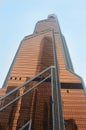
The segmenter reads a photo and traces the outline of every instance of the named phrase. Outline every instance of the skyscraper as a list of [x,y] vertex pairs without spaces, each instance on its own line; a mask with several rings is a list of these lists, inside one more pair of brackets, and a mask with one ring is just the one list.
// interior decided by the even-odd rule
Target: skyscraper
[[36,25],[34,31],[32,35],[27,36],[22,40],[14,59],[8,73],[3,86],[2,90],[0,90],[0,97],[1,95],[0,102],[1,107],[0,112],[0,129],[3,130],[19,130],[17,129],[26,130],[53,130],[86,130],[86,90],[82,81],[81,77],[77,75],[74,71],[73,67],[65,39],[60,29],[58,21],[55,15],[49,15],[47,19],[39,21]]

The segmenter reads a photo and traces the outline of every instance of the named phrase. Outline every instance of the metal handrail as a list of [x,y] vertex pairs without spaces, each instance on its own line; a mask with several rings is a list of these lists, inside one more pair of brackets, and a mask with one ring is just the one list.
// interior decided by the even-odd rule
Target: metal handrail
[[36,78],[43,74],[49,70],[53,67],[56,68],[54,66],[50,66],[44,70],[43,71],[39,73],[35,76],[24,83],[14,89],[6,94],[4,96],[0,97],[0,100],[3,100],[4,99],[15,92],[16,91],[23,87],[32,81]]
[[51,75],[48,76],[44,79],[35,85],[31,88],[29,89],[25,92],[14,99],[8,103],[4,106],[0,108],[0,111],[4,110],[4,109],[18,100],[23,96],[30,92],[31,91],[43,82],[47,79],[51,77]]
[[[55,104],[56,106],[55,101],[55,97],[54,96],[55,92],[54,94],[55,82],[54,84],[55,80],[53,76],[55,75],[53,75],[53,71],[55,71],[55,66],[51,66],[47,68],[35,76],[31,79],[27,81],[22,85],[19,86],[18,89],[15,89],[7,94],[3,97],[0,99],[4,99],[14,92],[18,90],[32,81],[39,76],[43,74],[49,70],[51,70],[49,75],[41,80],[41,81],[36,84],[30,88],[22,94],[18,96],[14,99],[5,105],[0,108],[0,112],[6,108],[10,105],[12,104],[23,96],[30,92],[31,91],[35,88],[39,86],[37,85],[39,85],[46,80],[51,77],[51,81],[52,93],[52,112],[53,126],[53,130],[56,130],[56,128],[54,124],[55,124]],[[24,126],[23,125],[21,129],[20,127],[20,130],[24,130],[24,128],[28,125],[30,121],[28,121]],[[31,126],[32,120],[29,126],[28,130],[31,130]],[[40,85],[39,87],[41,87]]]
[[32,130],[31,129],[32,120],[29,120],[27,123],[22,126],[19,130],[24,130],[24,128],[26,128],[29,124],[28,130]]
[[[47,68],[46,69],[39,73],[35,76],[24,83],[17,88],[16,88],[10,92],[0,98],[0,100],[2,100],[9,96],[9,95],[13,94],[13,93],[21,88],[22,88],[26,85],[28,84],[36,78],[43,74],[49,70],[52,70],[50,69],[55,68],[55,66],[51,66]],[[47,76],[47,77],[43,79],[39,82],[26,91],[22,94],[18,96],[14,99],[5,105],[0,108],[0,111],[4,110],[4,109],[18,100],[23,96],[30,92],[31,91],[36,87],[46,80],[52,76],[50,75]]]

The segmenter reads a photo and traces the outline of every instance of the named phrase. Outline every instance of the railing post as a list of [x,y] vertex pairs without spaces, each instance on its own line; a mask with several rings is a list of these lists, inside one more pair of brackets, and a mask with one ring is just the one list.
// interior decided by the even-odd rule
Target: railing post
[[55,67],[51,66],[51,84],[52,96],[52,121],[53,127],[52,125],[53,129],[54,130],[55,130],[55,126],[54,122],[55,124],[54,119],[55,121],[54,112],[54,84],[53,81],[54,81],[53,77],[54,79],[53,74],[53,68]]
[[28,130],[32,130],[31,129],[32,120],[30,120],[29,126]]
[[56,68],[57,67],[53,66],[51,68],[51,78],[52,92],[52,111],[53,125],[53,130],[62,130],[58,127],[60,127],[60,120],[59,117],[60,119],[59,114],[59,109],[58,102],[57,93],[56,86],[57,88],[56,83],[56,79],[55,74]]
[[[59,104],[59,100],[58,97],[59,99],[58,95],[59,96],[57,92],[57,88],[55,87],[57,87],[56,82],[55,72],[56,70],[55,66],[51,66],[51,81],[52,95],[52,118],[53,130],[65,130],[64,126],[61,126],[60,117],[60,111],[59,106],[60,102]],[[62,123],[62,125],[63,125],[63,124]]]

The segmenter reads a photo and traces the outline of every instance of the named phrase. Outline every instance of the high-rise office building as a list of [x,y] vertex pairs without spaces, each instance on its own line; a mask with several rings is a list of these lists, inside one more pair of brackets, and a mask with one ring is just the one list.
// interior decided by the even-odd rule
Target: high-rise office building
[[86,130],[86,89],[82,80],[80,76],[75,73],[73,67],[65,39],[60,29],[58,21],[55,15],[53,14],[48,16],[48,18],[40,21],[36,24],[33,34],[25,37],[22,41],[15,56],[6,78],[3,87],[0,91],[0,130],[56,130]]

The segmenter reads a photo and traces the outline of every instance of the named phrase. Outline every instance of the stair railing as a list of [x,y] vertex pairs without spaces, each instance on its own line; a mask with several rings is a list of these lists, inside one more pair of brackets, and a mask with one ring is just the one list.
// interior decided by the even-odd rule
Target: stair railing
[[30,79],[25,82],[19,86],[14,89],[10,92],[1,97],[0,96],[0,100],[3,100],[4,99],[15,92],[16,91],[28,84],[36,78],[43,74],[49,70],[53,67],[55,66],[51,66],[47,68],[41,72],[40,71],[37,75]]
[[27,127],[28,127],[27,130],[31,130],[32,119],[31,121],[30,119],[27,123],[22,126],[19,130],[23,130]]
[[[39,85],[48,79],[51,78],[51,82],[52,96],[52,118],[53,130],[57,130],[57,127],[58,121],[57,123],[56,117],[59,111],[58,112],[57,105],[57,98],[56,83],[56,78],[55,74],[56,68],[55,66],[51,66],[47,68],[46,69],[39,73],[35,76],[27,81],[21,85],[15,88],[15,89],[1,97],[0,96],[0,100],[1,102],[4,98],[5,99],[12,94],[18,90],[22,88],[26,85],[27,85],[33,81],[40,76],[41,76],[45,73],[49,71],[50,71],[50,74],[49,74],[44,78],[36,84],[24,92],[23,94],[19,95],[14,99],[5,105],[0,108],[0,112],[6,108],[10,105],[17,101],[18,100],[23,96],[30,92],[31,91],[35,88],[39,86],[40,88],[41,86],[40,87]],[[31,129],[31,126],[32,121],[31,120],[29,121],[23,126],[22,127],[20,130],[23,130],[24,126],[26,126],[24,127],[28,126],[28,123],[31,123],[29,124],[30,126],[28,129],[29,130]],[[60,129],[58,129],[58,130],[62,130]],[[59,117],[58,118],[59,120]]]
[[[47,68],[46,69],[39,73],[35,76],[27,81],[21,85],[17,87],[3,96],[1,98],[0,96],[0,101],[4,100],[5,99],[9,96],[17,91],[22,88],[26,85],[30,83],[34,80],[40,76],[41,76],[48,71],[52,69],[50,68],[56,68],[53,66],[51,66]],[[22,94],[18,96],[14,99],[5,105],[0,108],[0,111],[4,110],[6,108],[10,105],[17,101],[18,100],[23,96],[30,92],[31,91],[39,85],[46,80],[51,77],[51,74],[48,75],[48,76],[40,81],[29,89]]]

